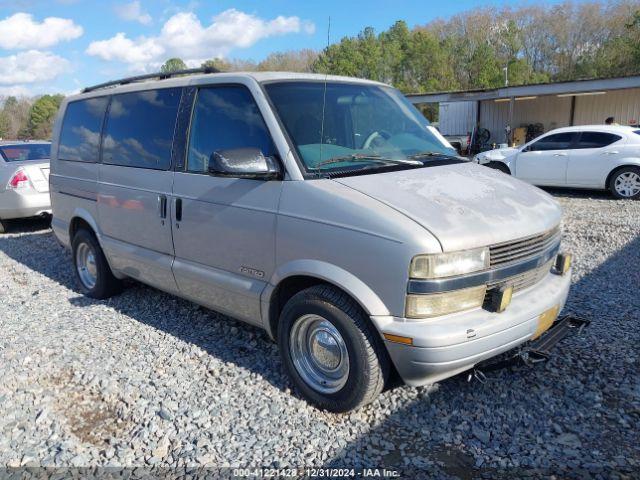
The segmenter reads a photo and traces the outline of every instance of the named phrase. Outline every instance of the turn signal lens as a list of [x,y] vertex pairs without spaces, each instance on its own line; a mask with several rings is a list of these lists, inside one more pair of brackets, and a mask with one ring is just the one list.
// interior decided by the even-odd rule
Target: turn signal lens
[[415,295],[413,294],[407,295],[406,300],[405,314],[407,318],[412,318],[416,319],[427,318],[448,314],[480,307],[483,305],[486,292],[486,285],[481,286],[441,293],[435,294]]
[[412,260],[410,268],[410,277],[416,279],[421,279],[440,278],[466,274],[483,270],[489,267],[489,251],[486,247],[478,249],[448,253],[425,255],[417,255]]
[[407,345],[412,345],[413,343],[413,339],[409,337],[406,337],[392,334],[384,333],[383,335],[385,339],[391,342],[404,344]]
[[21,168],[15,172],[15,173],[10,180],[6,188],[14,189],[18,189],[25,188],[29,186],[29,179],[25,172]]

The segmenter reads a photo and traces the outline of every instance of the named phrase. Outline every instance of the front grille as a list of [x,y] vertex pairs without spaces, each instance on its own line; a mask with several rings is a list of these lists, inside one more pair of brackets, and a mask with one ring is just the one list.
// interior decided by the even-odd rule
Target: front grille
[[539,267],[496,282],[489,283],[487,287],[487,296],[490,295],[490,290],[498,285],[513,286],[513,292],[514,294],[533,286],[543,280],[550,271],[553,264],[553,259],[545,264]]
[[490,265],[492,268],[504,266],[513,263],[527,260],[541,253],[558,241],[562,235],[558,226],[550,231],[518,240],[494,245],[490,247]]

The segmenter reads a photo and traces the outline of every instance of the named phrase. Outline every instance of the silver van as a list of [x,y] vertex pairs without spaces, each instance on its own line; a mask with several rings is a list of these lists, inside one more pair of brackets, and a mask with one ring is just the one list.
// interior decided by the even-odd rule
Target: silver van
[[90,297],[106,298],[120,291],[122,279],[129,277],[265,329],[278,343],[284,365],[301,394],[319,407],[333,411],[346,411],[373,401],[392,376],[414,386],[440,381],[543,334],[553,323],[564,304],[570,287],[570,257],[559,253],[561,209],[547,193],[496,171],[462,160],[400,92],[384,84],[350,78],[305,74],[273,73],[221,73],[130,78],[91,88],[64,101],[54,128],[50,177],[54,233],[70,249],[80,290]]

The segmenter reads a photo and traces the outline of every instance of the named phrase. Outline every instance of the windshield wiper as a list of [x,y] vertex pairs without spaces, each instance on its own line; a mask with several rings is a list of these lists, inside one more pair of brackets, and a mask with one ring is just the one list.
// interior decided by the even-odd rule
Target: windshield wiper
[[416,160],[394,159],[371,154],[370,155],[364,154],[353,154],[344,156],[328,159],[319,163],[313,168],[319,170],[321,166],[346,162],[369,162],[371,161],[380,163],[393,164],[416,166],[423,166],[422,162]]

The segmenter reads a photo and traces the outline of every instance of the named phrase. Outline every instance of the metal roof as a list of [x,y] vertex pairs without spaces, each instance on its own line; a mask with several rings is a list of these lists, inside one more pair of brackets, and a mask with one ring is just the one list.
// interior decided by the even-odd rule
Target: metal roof
[[430,93],[426,94],[407,94],[407,98],[413,103],[432,103],[445,102],[489,100],[502,98],[570,94],[584,94],[602,91],[625,89],[640,87],[640,75],[633,76],[598,79],[590,79],[552,83],[536,84],[501,87],[503,88]]

